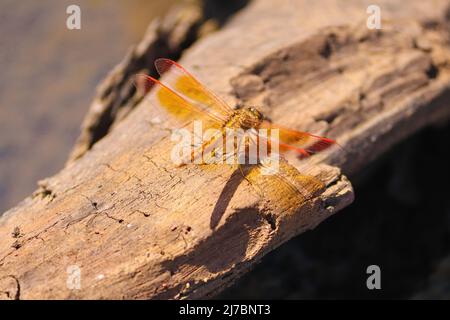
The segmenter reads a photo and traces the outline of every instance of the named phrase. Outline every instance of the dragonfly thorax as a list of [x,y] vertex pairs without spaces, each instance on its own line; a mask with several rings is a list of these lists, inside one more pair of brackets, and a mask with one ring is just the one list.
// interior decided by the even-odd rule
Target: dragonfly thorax
[[236,111],[233,115],[228,122],[227,126],[232,127],[237,127],[241,128],[245,130],[252,128],[258,128],[263,120],[263,115],[256,109],[252,107],[246,107]]

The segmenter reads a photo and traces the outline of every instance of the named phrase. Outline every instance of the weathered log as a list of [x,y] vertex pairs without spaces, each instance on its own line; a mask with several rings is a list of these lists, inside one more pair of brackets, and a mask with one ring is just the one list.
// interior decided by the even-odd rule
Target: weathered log
[[[144,102],[136,104],[131,92],[121,105],[137,106],[118,121],[109,121],[108,134],[101,139],[90,140],[62,171],[42,182],[36,193],[0,217],[0,292],[6,298],[205,298],[224,289],[268,252],[292,237],[316,226],[329,216],[351,203],[353,199],[352,187],[339,168],[354,176],[392,145],[424,126],[448,117],[450,110],[446,105],[450,91],[447,1],[438,1],[431,4],[419,1],[403,2],[380,1],[383,23],[381,30],[368,30],[365,23],[367,3],[363,1],[342,2],[278,1],[275,7],[271,1],[254,0],[219,31],[201,39],[184,51],[181,63],[232,105],[245,104],[256,105],[272,120],[286,126],[328,136],[337,140],[345,149],[312,157],[313,169],[307,173],[324,182],[323,187],[314,188],[311,198],[288,197],[282,185],[265,179],[264,196],[229,166],[217,166],[207,169],[193,165],[176,169],[170,160],[172,119],[162,117],[161,111]],[[291,178],[304,179],[303,162],[294,159],[288,164],[283,162],[282,169]],[[124,62],[117,74],[124,80],[110,90],[121,92],[136,68]],[[69,288],[67,269],[76,265],[81,272],[80,289]],[[93,133],[97,128],[95,122],[90,126]],[[144,54],[153,57],[151,50]]]

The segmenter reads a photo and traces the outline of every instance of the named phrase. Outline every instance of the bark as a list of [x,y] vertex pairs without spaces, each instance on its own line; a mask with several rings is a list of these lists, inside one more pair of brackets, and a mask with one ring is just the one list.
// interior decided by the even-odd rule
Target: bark
[[[305,162],[292,159],[280,167],[288,178],[297,181],[321,180],[324,185],[311,185],[310,197],[293,196],[280,182],[267,178],[260,179],[261,190],[250,184],[230,166],[174,168],[170,160],[170,130],[175,125],[169,117],[160,122],[161,110],[136,99],[129,83],[130,76],[138,70],[151,68],[151,60],[161,53],[149,45],[154,26],[130,56],[140,58],[138,65],[127,58],[104,82],[85,122],[85,140],[80,139],[69,163],[61,172],[42,182],[35,193],[0,218],[0,293],[5,298],[74,298],[79,299],[102,298],[205,298],[223,290],[267,253],[292,237],[315,227],[322,221],[351,203],[354,195],[350,182],[341,172],[355,176],[394,144],[426,125],[449,118],[450,109],[447,105],[450,84],[447,1],[423,2],[379,1],[383,18],[381,30],[369,30],[366,25],[368,1],[278,1],[275,7],[272,1],[255,0],[242,9],[218,31],[182,48],[181,64],[232,105],[255,105],[270,119],[285,126],[337,139],[343,148],[311,158],[312,170],[304,172]],[[77,266],[81,272],[80,289],[69,289],[67,282],[71,277],[70,266]],[[97,114],[115,114],[104,123]]]

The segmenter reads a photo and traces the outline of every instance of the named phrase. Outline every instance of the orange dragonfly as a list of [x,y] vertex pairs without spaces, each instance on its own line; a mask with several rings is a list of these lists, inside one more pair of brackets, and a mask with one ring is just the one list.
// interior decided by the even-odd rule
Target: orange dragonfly
[[[219,130],[221,137],[226,129],[266,129],[269,137],[272,130],[277,129],[278,135],[277,143],[279,147],[279,154],[284,155],[294,153],[298,158],[303,159],[319,152],[323,151],[336,144],[334,140],[304,132],[293,130],[276,125],[267,120],[255,107],[245,107],[238,109],[233,109],[217,96],[203,85],[178,63],[166,58],[160,58],[155,61],[156,71],[164,78],[164,83],[150,76],[141,74],[136,76],[135,80],[138,90],[145,93],[155,86],[155,93],[153,97],[153,103],[158,105],[177,118],[185,121],[201,120],[205,127]],[[323,183],[311,176],[297,175],[287,168],[286,163],[281,161],[285,164],[280,172],[273,174],[275,178],[287,185],[289,189],[301,194],[305,197],[323,187]],[[260,175],[265,166],[263,162],[259,162],[255,165],[246,167],[246,171],[241,169],[246,166],[239,166],[241,172],[249,182],[262,182]],[[204,142],[191,152],[190,160],[209,152],[217,145],[217,136]],[[272,140],[257,134],[257,140],[267,141],[269,151]]]

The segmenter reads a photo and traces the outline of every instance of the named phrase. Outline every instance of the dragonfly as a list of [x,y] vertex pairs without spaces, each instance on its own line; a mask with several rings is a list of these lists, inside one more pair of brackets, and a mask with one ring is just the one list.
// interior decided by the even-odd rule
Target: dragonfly
[[[235,109],[207,88],[182,66],[176,62],[166,58],[158,58],[154,63],[157,71],[165,83],[148,75],[142,74],[136,75],[135,80],[136,87],[141,93],[146,94],[152,89],[154,93],[152,97],[152,104],[157,104],[177,119],[184,121],[202,121],[203,127],[215,129],[220,133],[195,146],[187,160],[193,160],[215,149],[219,141],[223,143],[220,138],[224,137],[227,129],[253,130],[254,135],[249,143],[267,143],[269,151],[274,141],[271,135],[271,131],[277,132],[276,142],[279,156],[284,157],[288,154],[293,154],[301,160],[323,151],[336,144],[335,140],[305,132],[294,130],[272,123],[255,106],[247,106]],[[282,185],[293,193],[300,194],[303,199],[307,198],[323,187],[323,182],[312,176],[297,174],[288,166],[286,161],[282,157],[280,170],[274,173],[270,179],[278,186]],[[262,177],[262,172],[268,168],[265,162],[260,159],[253,165],[238,165],[243,177],[252,184],[262,184],[267,183],[269,178]],[[267,136],[258,133],[260,129],[266,129]]]

